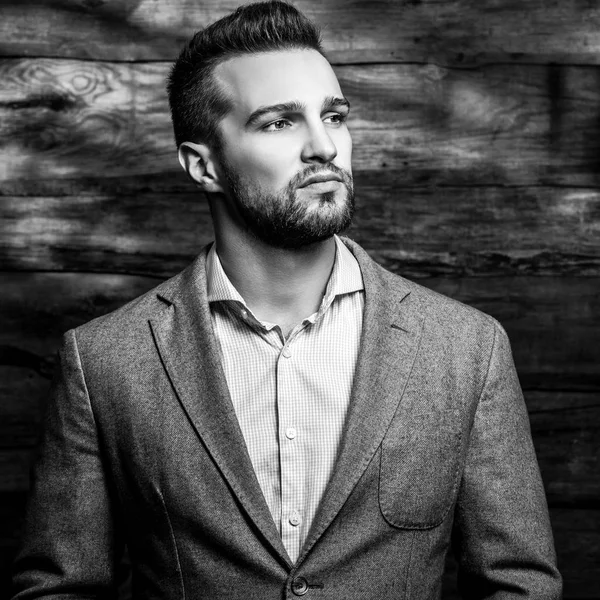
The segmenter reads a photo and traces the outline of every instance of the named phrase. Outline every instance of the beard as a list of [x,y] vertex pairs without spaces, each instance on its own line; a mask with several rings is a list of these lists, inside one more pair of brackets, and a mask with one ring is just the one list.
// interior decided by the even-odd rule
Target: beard
[[[258,240],[273,247],[287,249],[298,249],[308,245],[323,241],[345,230],[350,226],[355,208],[353,182],[351,173],[330,163],[322,165],[312,165],[296,175],[282,190],[276,193],[267,193],[252,181],[245,181],[243,177],[230,168],[226,161],[222,159],[221,164],[229,191],[229,195],[249,232]],[[341,178],[342,190],[320,193],[318,199],[300,199],[298,192],[299,186],[307,177],[324,171],[333,172]]]

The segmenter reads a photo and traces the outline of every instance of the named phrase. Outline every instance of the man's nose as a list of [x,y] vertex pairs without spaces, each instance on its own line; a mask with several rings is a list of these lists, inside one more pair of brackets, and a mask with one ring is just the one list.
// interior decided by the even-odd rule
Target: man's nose
[[308,129],[307,138],[303,148],[302,159],[305,162],[319,162],[326,163],[332,161],[337,155],[337,149],[324,124],[320,120],[319,124],[311,125]]

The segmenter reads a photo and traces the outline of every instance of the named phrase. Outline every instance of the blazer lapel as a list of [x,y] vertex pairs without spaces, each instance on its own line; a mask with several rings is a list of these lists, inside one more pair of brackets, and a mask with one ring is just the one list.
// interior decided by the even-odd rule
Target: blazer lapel
[[411,290],[402,280],[391,275],[375,264],[359,246],[345,239],[360,265],[365,287],[365,302],[361,343],[345,430],[336,467],[327,488],[299,559],[301,561],[335,517],[359,480],[380,444],[396,411],[405,388],[418,350],[422,328],[422,317],[417,311],[401,305]]
[[246,512],[275,552],[290,566],[290,562],[257,480],[231,400],[221,363],[218,342],[214,335],[206,291],[205,261],[207,252],[206,248],[192,265],[158,291],[159,298],[165,303],[163,316],[152,320],[151,326],[161,358],[183,408],[197,433]]

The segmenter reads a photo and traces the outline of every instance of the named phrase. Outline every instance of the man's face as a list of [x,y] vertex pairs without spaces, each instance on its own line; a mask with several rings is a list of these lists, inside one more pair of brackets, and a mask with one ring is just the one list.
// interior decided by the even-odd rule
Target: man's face
[[333,70],[325,58],[314,50],[290,50],[239,56],[220,64],[215,70],[215,78],[232,103],[232,109],[219,125],[221,145],[217,154],[225,179],[224,186],[226,193],[243,225],[260,240],[274,247],[295,248],[326,239],[348,227],[352,217],[354,202],[351,169],[351,139],[345,121],[349,110]]

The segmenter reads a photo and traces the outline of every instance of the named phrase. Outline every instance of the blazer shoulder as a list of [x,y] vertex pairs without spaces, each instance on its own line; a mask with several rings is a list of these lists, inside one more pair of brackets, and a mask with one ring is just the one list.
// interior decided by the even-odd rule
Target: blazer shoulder
[[498,331],[505,334],[503,329],[496,319],[478,309],[422,285],[390,271],[372,259],[362,247],[349,238],[343,238],[344,242],[354,254],[360,266],[367,293],[371,292],[376,301],[383,302],[394,312],[418,315],[428,324],[428,329],[438,333],[443,337],[461,338],[466,339],[474,333],[493,338]]
[[378,265],[384,275],[391,283],[393,288],[400,289],[405,296],[400,306],[400,310],[409,308],[421,314],[429,329],[434,332],[442,338],[462,339],[466,344],[476,339],[490,343],[499,335],[506,338],[506,332],[500,323],[492,316],[476,308],[399,275],[390,272]]
[[[438,321],[451,323],[456,320],[461,321],[467,320],[478,324],[479,326],[488,327],[498,322],[490,315],[472,306],[413,281],[402,278],[411,289],[411,295],[413,300],[428,317],[433,317]],[[397,275],[392,275],[395,277],[401,277]]]
[[161,315],[170,304],[169,298],[177,295],[179,290],[187,285],[194,278],[194,274],[198,269],[199,257],[194,262],[181,272],[128,302],[116,310],[94,319],[74,329],[74,333],[79,348],[85,350],[95,349],[100,351],[104,348],[110,353],[124,345],[135,347],[141,336],[147,337],[150,320]]

